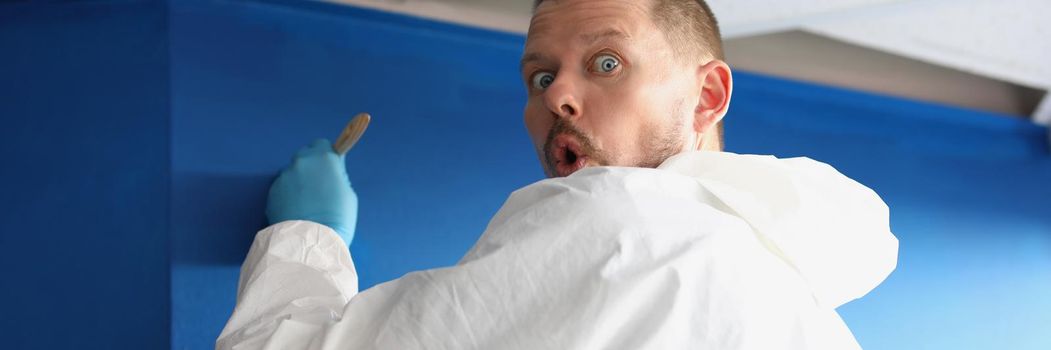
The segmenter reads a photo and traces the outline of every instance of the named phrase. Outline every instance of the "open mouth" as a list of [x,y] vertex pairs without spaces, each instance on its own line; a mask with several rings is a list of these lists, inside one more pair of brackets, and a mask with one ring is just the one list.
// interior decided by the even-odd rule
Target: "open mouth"
[[548,157],[552,169],[556,175],[562,177],[567,176],[587,166],[590,157],[583,150],[579,141],[574,137],[569,134],[560,134],[553,138]]

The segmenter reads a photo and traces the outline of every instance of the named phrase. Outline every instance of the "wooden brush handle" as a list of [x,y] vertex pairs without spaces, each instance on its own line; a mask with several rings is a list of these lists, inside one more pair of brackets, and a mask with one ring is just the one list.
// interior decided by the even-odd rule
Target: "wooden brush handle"
[[333,149],[336,153],[341,155],[345,154],[354,146],[364,133],[372,117],[367,113],[359,113],[348,123],[336,141],[333,145]]

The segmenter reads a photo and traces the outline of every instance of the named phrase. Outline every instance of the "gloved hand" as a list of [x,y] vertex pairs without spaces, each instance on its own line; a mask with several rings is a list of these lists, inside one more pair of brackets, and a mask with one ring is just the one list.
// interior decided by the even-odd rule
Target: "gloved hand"
[[348,245],[352,242],[357,218],[358,199],[349,182],[343,156],[335,153],[329,141],[324,139],[318,139],[309,146],[302,149],[296,154],[291,165],[282,171],[270,187],[266,212],[270,225],[289,220],[301,220],[312,221],[332,228],[341,236]]

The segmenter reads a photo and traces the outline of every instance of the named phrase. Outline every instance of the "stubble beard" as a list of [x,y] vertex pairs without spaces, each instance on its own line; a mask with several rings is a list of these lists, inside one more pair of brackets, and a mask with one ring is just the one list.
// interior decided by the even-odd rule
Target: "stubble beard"
[[683,145],[684,141],[682,137],[683,132],[681,127],[672,122],[668,122],[658,126],[651,131],[644,134],[640,144],[644,144],[644,151],[639,160],[632,166],[647,168],[656,168],[669,158],[683,151]]

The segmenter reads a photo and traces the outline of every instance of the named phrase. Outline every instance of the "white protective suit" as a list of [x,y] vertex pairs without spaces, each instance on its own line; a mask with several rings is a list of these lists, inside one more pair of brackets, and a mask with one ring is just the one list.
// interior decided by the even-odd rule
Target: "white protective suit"
[[889,230],[887,206],[873,191],[845,177],[830,166],[806,158],[778,159],[773,157],[711,152],[692,152],[674,156],[657,169],[603,167],[583,169],[566,178],[544,180],[514,192],[493,219],[477,243],[456,266],[411,273],[358,293],[356,271],[346,245],[330,228],[304,221],[281,222],[259,232],[242,268],[236,308],[218,340],[217,349],[855,349],[860,348],[834,308],[869,292],[886,278],[896,265],[897,241]]

